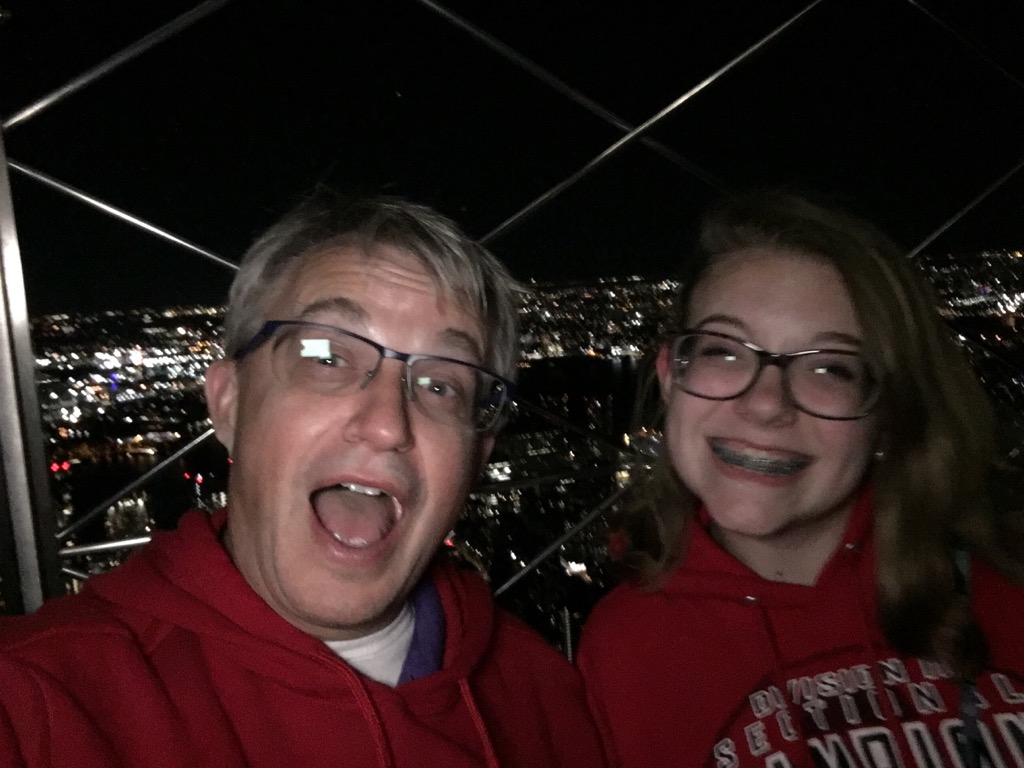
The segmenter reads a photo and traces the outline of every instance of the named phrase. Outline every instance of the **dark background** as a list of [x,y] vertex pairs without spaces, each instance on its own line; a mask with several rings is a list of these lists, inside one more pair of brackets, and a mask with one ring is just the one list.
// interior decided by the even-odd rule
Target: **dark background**
[[[818,191],[877,222],[905,247],[914,248],[1024,160],[1024,3],[947,0],[702,0],[614,3],[529,0],[379,0],[355,2],[233,0],[93,84],[4,132],[8,157],[234,261],[255,235],[318,182],[356,193],[388,192],[434,205],[482,238],[608,149],[631,127],[646,121],[802,11],[802,16],[744,61],[719,76],[647,132],[648,143],[633,141],[488,242],[518,277],[548,281],[631,274],[655,277],[674,274],[700,209],[725,189],[771,185]],[[136,230],[13,170],[11,179],[31,314],[221,302],[232,270]],[[8,117],[196,5],[188,0],[0,0],[0,114]],[[1024,172],[1018,171],[928,248],[971,258],[984,249],[1024,248]]]

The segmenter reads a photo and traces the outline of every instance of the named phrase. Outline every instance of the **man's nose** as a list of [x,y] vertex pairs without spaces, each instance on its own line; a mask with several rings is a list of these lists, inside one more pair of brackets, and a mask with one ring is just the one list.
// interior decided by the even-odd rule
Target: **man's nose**
[[412,434],[410,418],[412,405],[407,398],[407,385],[404,379],[407,373],[405,364],[394,360],[382,360],[376,371],[371,374],[361,388],[345,398],[351,405],[345,429],[345,435],[348,440],[356,442],[365,442],[380,450],[406,451],[412,444]]

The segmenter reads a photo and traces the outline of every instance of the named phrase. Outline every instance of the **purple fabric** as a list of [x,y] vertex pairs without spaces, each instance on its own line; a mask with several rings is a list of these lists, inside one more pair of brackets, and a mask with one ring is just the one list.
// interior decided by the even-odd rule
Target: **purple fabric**
[[415,623],[411,644],[399,677],[399,684],[425,677],[439,670],[442,666],[445,640],[445,618],[437,590],[432,581],[428,578],[423,580],[413,593],[411,600],[415,613]]

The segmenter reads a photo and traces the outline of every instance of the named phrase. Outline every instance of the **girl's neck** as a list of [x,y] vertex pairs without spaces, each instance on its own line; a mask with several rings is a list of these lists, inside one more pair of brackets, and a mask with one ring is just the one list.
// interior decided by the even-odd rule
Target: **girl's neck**
[[851,501],[841,513],[831,512],[816,520],[806,520],[795,526],[763,536],[749,535],[721,529],[712,520],[709,531],[713,539],[724,549],[764,579],[785,583],[814,586],[825,565],[839,546],[848,524],[853,505]]

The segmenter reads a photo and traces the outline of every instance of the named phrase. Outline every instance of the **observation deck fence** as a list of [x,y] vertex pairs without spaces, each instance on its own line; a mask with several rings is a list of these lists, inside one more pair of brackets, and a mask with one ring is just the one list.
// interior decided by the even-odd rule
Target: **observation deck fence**
[[[76,564],[83,555],[129,550],[148,541],[147,535],[70,547],[67,542],[115,503],[145,485],[213,437],[211,428],[185,443],[138,478],[92,508],[80,512],[59,531],[45,466],[47,462],[35,381],[35,364],[9,174],[16,174],[229,270],[237,268],[232,261],[144,218],[8,156],[0,140],[0,267],[0,451],[4,461],[0,507],[0,596],[8,613],[34,611],[45,599],[64,592],[64,577],[86,579],[90,573]],[[729,185],[653,137],[653,129],[703,90],[716,88],[727,74],[748,64],[751,57],[766,47],[776,45],[828,0],[813,0],[786,21],[638,125],[630,123],[435,0],[415,0],[463,33],[467,44],[483,45],[616,130],[620,136],[585,164],[508,217],[480,239],[486,244],[544,207],[628,146],[642,146],[718,193]],[[223,8],[230,0],[208,0],[3,120],[3,131],[30,130],[32,120],[69,96],[89,89],[95,82]],[[615,483],[616,489],[541,550],[532,553],[521,568],[495,587],[496,595],[506,594],[582,532],[588,530],[629,485],[626,481]],[[910,253],[918,254],[1021,171],[1023,158],[981,191],[965,191],[961,205]],[[600,468],[599,474],[623,476],[644,456],[632,456],[619,445],[623,462]],[[906,3],[921,12],[923,23],[946,25],[913,0]],[[1003,366],[996,352],[975,347],[971,354]],[[561,474],[529,479],[535,487],[566,479]],[[950,30],[951,44],[963,44],[955,30]],[[536,406],[522,402],[521,407],[537,410]],[[1022,381],[1019,369],[1010,375]],[[554,413],[543,416],[558,421]]]

